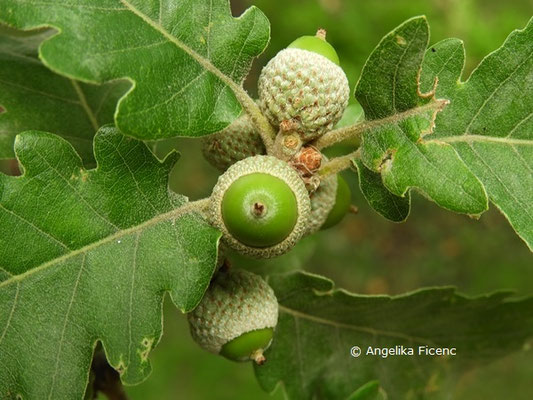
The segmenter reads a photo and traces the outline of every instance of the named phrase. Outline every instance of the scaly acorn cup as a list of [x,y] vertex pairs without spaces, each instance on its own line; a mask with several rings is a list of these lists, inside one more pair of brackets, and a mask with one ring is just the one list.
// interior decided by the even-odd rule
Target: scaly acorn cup
[[341,118],[349,100],[349,85],[345,74],[338,64],[338,58],[333,47],[325,41],[325,32],[320,29],[316,36],[304,36],[293,42],[288,48],[281,51],[263,68],[258,82],[259,104],[263,112],[273,126],[278,127],[284,121],[291,120],[298,125],[298,131],[305,142],[315,139],[331,129]]
[[195,310],[188,314],[191,334],[194,340],[203,348],[213,353],[218,354],[235,361],[243,361],[252,360],[259,364],[266,362],[262,352],[269,347],[278,318],[278,303],[273,291],[261,277],[247,271],[230,269],[216,274],[202,300]]
[[327,216],[326,220],[320,228],[321,229],[327,229],[339,223],[344,217],[350,209],[351,201],[351,191],[348,185],[342,176],[337,175],[337,187],[334,205]]
[[334,207],[338,184],[337,175],[330,175],[323,179],[317,189],[310,195],[311,205],[311,213],[309,218],[308,227],[306,234],[309,235],[319,230],[326,220],[329,214]]
[[225,244],[242,254],[257,258],[268,258],[280,255],[290,250],[305,233],[310,212],[310,200],[305,185],[296,171],[285,162],[272,156],[257,156],[244,159],[234,164],[220,177],[212,192],[209,211],[209,219],[212,225],[223,233],[222,239]]
[[245,158],[266,153],[265,147],[261,138],[246,113],[238,118],[230,125],[221,131],[202,138],[202,152],[207,161],[219,170],[224,171],[232,164]]

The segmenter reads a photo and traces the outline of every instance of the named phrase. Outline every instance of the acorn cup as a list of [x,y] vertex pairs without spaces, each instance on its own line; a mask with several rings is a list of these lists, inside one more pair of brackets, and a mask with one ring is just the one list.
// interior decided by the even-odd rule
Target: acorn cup
[[316,36],[304,36],[297,39],[285,49],[281,51],[263,68],[258,82],[259,104],[263,113],[274,127],[279,127],[285,120],[297,125],[297,129],[304,142],[316,139],[326,132],[332,129],[341,118],[349,100],[349,86],[347,78],[339,64],[339,60],[335,49],[325,40],[325,30],[319,30]]
[[277,322],[278,316],[278,303],[272,288],[259,276],[243,270],[220,270],[213,279],[201,302],[188,316],[189,325],[192,337],[202,348],[215,354],[219,354],[234,361],[246,361],[251,360],[260,365],[266,361],[263,353],[270,345]]
[[222,232],[222,240],[226,245],[242,254],[257,258],[268,258],[280,255],[290,250],[304,234],[306,230],[311,207],[308,193],[304,183],[297,172],[286,162],[271,156],[255,156],[240,161],[231,166],[219,179],[212,192],[208,217],[211,224]]
[[334,205],[330,210],[324,222],[320,228],[322,230],[327,229],[336,225],[342,221],[346,214],[350,211],[351,205],[351,191],[347,183],[341,175],[337,174],[337,186],[335,194]]
[[266,150],[260,135],[256,130],[246,113],[238,118],[230,125],[224,129],[216,133],[202,137],[202,152],[207,161],[219,170],[224,171],[237,161],[257,155],[265,154]]
[[327,219],[329,214],[334,207],[338,184],[337,175],[331,175],[322,180],[316,191],[310,195],[311,205],[311,212],[309,220],[308,227],[306,234],[309,235],[319,230]]

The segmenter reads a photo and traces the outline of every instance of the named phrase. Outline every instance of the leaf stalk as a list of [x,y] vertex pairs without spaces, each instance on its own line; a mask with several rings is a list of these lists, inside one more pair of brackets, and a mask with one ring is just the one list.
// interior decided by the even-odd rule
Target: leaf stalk
[[319,176],[323,178],[330,175],[335,174],[343,170],[350,168],[354,159],[360,159],[361,154],[360,148],[355,151],[346,155],[334,158],[322,165],[318,172]]

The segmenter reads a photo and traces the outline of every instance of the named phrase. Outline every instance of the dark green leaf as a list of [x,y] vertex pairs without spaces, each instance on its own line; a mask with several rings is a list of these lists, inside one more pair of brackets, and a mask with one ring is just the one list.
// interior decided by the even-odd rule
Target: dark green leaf
[[219,234],[196,213],[203,202],[192,203],[168,190],[168,174],[177,157],[174,152],[161,164],[142,142],[120,135],[113,127],[101,128],[95,139],[96,170],[84,170],[79,157],[68,143],[55,135],[33,131],[16,136],[15,151],[25,173],[22,177],[0,176],[0,268],[4,279],[0,286],[0,398],[49,399],[82,399],[95,342],[101,339],[110,364],[119,371],[124,382],[130,384],[141,382],[149,374],[148,352],[159,342],[162,327],[161,308],[164,292],[169,291],[173,302],[184,312],[193,309],[200,300],[209,282],[215,266]]
[[451,144],[468,166],[484,184],[490,199],[508,219],[515,230],[533,251],[533,61],[533,20],[522,30],[514,31],[500,48],[485,58],[466,82],[460,82],[465,56],[463,43],[456,39],[443,40],[427,51],[421,80],[425,86],[437,76],[439,80],[437,97],[450,99],[450,105],[437,116],[434,134],[425,138],[428,142]]
[[126,90],[129,84],[123,81],[110,83],[99,86],[86,84],[54,74],[41,63],[37,56],[37,49],[41,42],[51,36],[52,31],[42,31],[30,35],[18,36],[0,34],[0,104],[4,111],[0,116],[0,158],[14,158],[13,142],[17,134],[26,130],[40,130],[54,132],[66,139],[73,145],[84,161],[93,163],[92,138],[99,127],[113,121],[113,116],[118,99]]
[[395,195],[404,196],[411,187],[415,187],[442,207],[458,212],[478,215],[487,209],[487,199],[483,186],[458,156],[453,147],[445,143],[429,142],[424,140],[425,135],[431,132],[436,114],[446,106],[446,100],[436,99],[433,91],[424,94],[419,91],[418,79],[422,62],[429,38],[429,29],[425,17],[418,17],[409,20],[384,37],[370,56],[365,65],[355,91],[357,99],[363,107],[369,128],[362,137],[362,161],[370,169],[381,174],[385,186]]
[[403,197],[396,196],[387,189],[383,184],[380,174],[370,170],[358,159],[353,161],[358,173],[360,189],[365,198],[374,210],[384,217],[395,222],[402,222],[406,220],[410,211],[410,194],[408,193]]
[[[280,316],[272,346],[266,353],[267,364],[256,368],[256,374],[264,390],[271,391],[281,382],[290,399],[344,399],[371,391],[377,381],[388,399],[413,399],[426,398],[430,392],[432,398],[448,398],[457,375],[469,368],[484,365],[491,360],[525,348],[525,341],[533,335],[533,298],[517,300],[502,292],[473,298],[469,298],[456,293],[454,288],[429,288],[399,296],[376,296],[356,295],[335,288],[329,279],[301,272],[285,275],[272,275],[268,282],[274,289],[280,305]],[[369,346],[373,348],[413,347],[414,356],[390,355],[386,358],[366,354]],[[418,346],[456,348],[457,355],[444,357],[418,355]],[[349,352],[353,346],[359,346],[363,353],[356,359]]]
[[251,7],[239,18],[232,17],[228,0],[147,1],[143,0],[94,0],[89,3],[61,0],[52,2],[5,0],[2,5],[4,11],[0,17],[5,23],[24,29],[47,25],[57,28],[62,32],[41,46],[41,57],[52,69],[81,80],[103,82],[114,79],[127,78],[134,82],[134,87],[120,103],[116,120],[117,126],[123,132],[146,140],[176,136],[197,136],[217,131],[231,123],[241,113],[241,107],[235,96],[235,91],[242,91],[242,83],[254,58],[262,52],[268,43],[270,32],[268,20],[257,8]]

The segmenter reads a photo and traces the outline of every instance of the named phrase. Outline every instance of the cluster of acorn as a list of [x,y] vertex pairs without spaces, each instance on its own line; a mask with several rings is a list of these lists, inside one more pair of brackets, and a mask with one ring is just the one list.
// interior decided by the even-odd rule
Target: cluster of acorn
[[[243,115],[227,128],[203,139],[203,153],[208,161],[223,172],[215,186],[210,200],[209,221],[223,233],[222,244],[242,254],[258,258],[271,258],[287,252],[304,236],[339,222],[349,208],[351,195],[347,184],[340,176],[331,175],[321,179],[318,171],[325,158],[317,148],[313,146],[313,141],[332,129],[342,116],[348,103],[349,87],[335,50],[325,39],[325,31],[319,30],[316,36],[305,36],[298,39],[276,55],[263,69],[258,82],[259,96],[258,104],[263,114],[278,132],[271,154],[267,154],[262,138],[247,114]],[[215,275],[201,303],[189,316],[192,336],[203,348],[234,360],[254,360],[261,365],[264,361],[263,351],[270,345],[278,315],[278,304],[273,291],[261,277],[246,271],[223,269]]]

